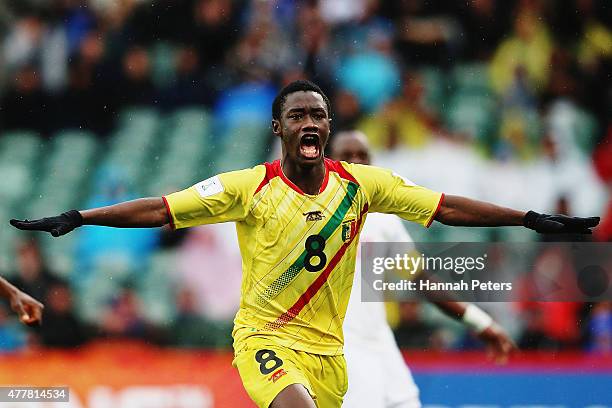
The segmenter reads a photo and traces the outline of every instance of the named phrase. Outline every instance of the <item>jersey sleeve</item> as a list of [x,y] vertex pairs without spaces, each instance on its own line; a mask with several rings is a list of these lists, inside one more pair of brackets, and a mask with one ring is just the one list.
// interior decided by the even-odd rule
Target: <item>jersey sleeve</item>
[[376,212],[394,214],[404,219],[429,227],[435,217],[443,198],[443,194],[417,185],[389,170],[378,167],[343,163],[341,164],[356,178],[369,200],[369,212]]
[[200,182],[186,189],[163,197],[173,227],[178,229],[200,225],[244,220],[249,213],[251,201],[255,191],[265,176],[265,167],[261,165],[253,168],[220,174]]

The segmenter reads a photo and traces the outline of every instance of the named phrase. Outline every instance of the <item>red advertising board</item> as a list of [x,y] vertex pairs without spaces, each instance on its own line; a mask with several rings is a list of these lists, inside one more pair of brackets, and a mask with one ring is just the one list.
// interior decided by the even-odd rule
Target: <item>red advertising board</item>
[[[0,408],[169,408],[254,407],[242,386],[237,370],[231,365],[232,351],[193,350],[161,348],[141,343],[120,342],[92,343],[76,350],[33,350],[25,353],[0,355],[0,386],[68,386],[70,390],[70,403],[54,403],[0,402]],[[453,399],[443,394],[445,389],[468,376],[470,381],[509,388],[510,380],[515,381],[517,401],[526,401],[529,396],[525,384],[544,379],[544,386],[554,379],[559,381],[564,374],[571,385],[580,380],[593,389],[600,382],[609,383],[612,370],[612,355],[603,355],[579,353],[521,352],[514,356],[507,365],[497,366],[487,359],[484,352],[453,352],[411,351],[404,354],[420,387],[423,402],[439,404]],[[562,388],[571,396],[573,388],[563,384]],[[553,386],[546,394],[560,395]],[[555,402],[558,406],[573,407],[571,403]],[[443,399],[428,401],[428,395]]]
[[192,408],[227,407],[254,407],[243,388],[237,370],[231,365],[232,353],[227,351],[218,352],[212,351],[163,349],[138,343],[121,343],[92,344],[75,350],[39,350],[18,354],[0,356],[0,381],[1,385],[70,386],[70,403],[45,404],[35,403],[0,403],[1,407],[20,407],[121,408]]

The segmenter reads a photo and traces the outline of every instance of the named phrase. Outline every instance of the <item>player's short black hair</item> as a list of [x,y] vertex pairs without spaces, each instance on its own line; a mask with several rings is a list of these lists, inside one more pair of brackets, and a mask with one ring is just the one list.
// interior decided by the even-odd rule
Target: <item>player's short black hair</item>
[[278,120],[280,119],[283,106],[287,96],[292,93],[302,91],[306,92],[310,91],[315,92],[321,95],[325,102],[329,117],[331,114],[331,105],[329,99],[321,89],[319,86],[312,82],[307,80],[298,80],[290,83],[281,89],[275,98],[272,105],[272,118]]

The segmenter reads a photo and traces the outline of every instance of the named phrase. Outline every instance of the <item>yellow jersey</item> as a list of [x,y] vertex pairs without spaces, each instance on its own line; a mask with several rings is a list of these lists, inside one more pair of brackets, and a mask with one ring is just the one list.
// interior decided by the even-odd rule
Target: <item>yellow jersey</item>
[[[352,286],[359,234],[368,212],[391,213],[429,227],[444,195],[416,185],[385,169],[325,159],[325,176],[318,195],[307,195],[283,174],[280,161],[217,175],[182,191],[163,197],[173,226],[179,228],[219,222],[235,222],[242,259],[243,272],[240,307],[234,322],[234,349],[238,352],[247,339],[323,355],[342,355],[343,339],[342,326]],[[219,279],[223,279],[223,271],[218,271]]]

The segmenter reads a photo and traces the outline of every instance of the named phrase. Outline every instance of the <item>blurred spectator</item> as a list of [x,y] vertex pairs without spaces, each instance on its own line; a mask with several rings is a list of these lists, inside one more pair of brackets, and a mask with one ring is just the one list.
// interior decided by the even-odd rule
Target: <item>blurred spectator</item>
[[533,2],[521,2],[524,6],[517,9],[514,21],[514,34],[500,43],[491,62],[491,83],[495,91],[502,95],[508,94],[514,88],[534,89],[539,92],[547,85],[549,79],[550,61],[552,50],[552,42],[547,29],[538,11]]
[[353,93],[345,89],[339,89],[333,97],[332,100],[333,105],[332,109],[333,115],[333,119],[332,124],[334,132],[332,132],[331,137],[337,132],[345,130],[350,130],[356,128],[357,124],[362,119],[362,113],[360,103],[356,95]]
[[73,311],[73,306],[72,295],[69,287],[65,282],[57,281],[49,285],[45,300],[44,321],[39,330],[42,344],[52,347],[77,347],[83,344],[87,337],[86,329],[77,319]]
[[247,81],[227,89],[222,92],[217,102],[215,109],[215,114],[217,121],[218,128],[217,135],[221,136],[228,132],[233,131],[239,127],[247,125],[250,123],[268,123],[270,115],[270,108],[276,94],[276,88],[270,82],[264,81]]
[[537,307],[528,307],[524,309],[522,319],[526,321],[526,325],[518,343],[519,349],[532,350],[542,349],[565,350],[579,347],[579,329],[576,317],[580,306],[575,303],[553,302],[540,302]]
[[133,289],[126,287],[121,290],[110,302],[110,303],[101,314],[99,328],[104,335],[110,337],[124,337],[143,340],[151,340],[151,328],[144,319],[141,309],[142,306],[136,293]]
[[292,62],[294,57],[287,36],[281,34],[281,28],[275,19],[272,11],[273,3],[269,2],[254,2],[251,7],[250,20],[245,28],[244,35],[240,38],[232,52],[232,58],[228,59],[227,66],[233,71],[235,82],[267,82],[278,77]]
[[30,13],[22,17],[15,21],[6,37],[5,37],[3,46],[5,63],[10,67],[20,67],[37,62],[44,38],[45,25],[41,17],[34,13]]
[[73,0],[69,1],[63,1],[57,2],[51,7],[55,7],[55,12],[65,28],[65,34],[68,45],[68,51],[71,55],[79,49],[83,40],[91,30],[95,29],[96,23],[96,17],[91,9],[89,8],[86,0]]
[[581,94],[581,103],[596,115],[600,128],[604,129],[609,125],[612,108],[612,93],[611,89],[612,83],[609,74],[612,70],[612,18],[609,11],[603,1],[591,0],[580,0],[578,4],[578,14],[581,18],[580,25],[582,29],[582,35],[579,39],[577,57],[580,71],[579,75]]
[[47,269],[37,241],[33,239],[23,240],[18,244],[16,257],[17,273],[16,277],[11,280],[16,287],[25,292],[36,299],[44,299],[46,298],[49,285],[57,281],[57,278]]
[[[135,44],[148,47],[159,41],[186,41],[192,28],[195,8],[193,0],[171,0],[137,1],[107,1],[107,13],[116,18],[128,20],[124,24],[126,33]],[[107,0],[96,0],[99,4]]]
[[194,105],[205,105],[209,106],[213,103],[214,97],[214,92],[205,81],[201,69],[200,60],[196,50],[193,46],[184,46],[177,50],[174,62],[175,66],[176,77],[167,89],[163,92],[162,101],[164,108],[169,109],[173,109],[178,107]]
[[151,77],[151,63],[149,55],[146,49],[138,46],[134,46],[127,50],[122,59],[122,76],[120,82],[114,90],[115,93],[114,98],[118,107],[122,108],[146,105],[150,105],[156,102],[156,96]]
[[341,24],[353,21],[359,21],[365,14],[369,3],[374,3],[377,1],[369,0],[328,0],[320,2],[321,15],[325,21],[331,24]]
[[455,12],[460,21],[461,27],[461,58],[468,61],[487,61],[492,57],[493,53],[505,34],[509,31],[509,16],[511,12],[512,2],[507,1],[485,0],[471,0],[464,2],[460,2]]
[[549,101],[559,98],[566,98],[578,103],[578,92],[580,88],[577,83],[578,75],[578,69],[576,61],[568,50],[558,48],[553,51],[551,58],[551,65],[550,80],[544,96],[544,100]]
[[374,112],[399,92],[400,78],[399,68],[392,54],[390,39],[385,32],[372,32],[368,39],[370,46],[366,49],[358,51],[342,60],[336,72],[341,87],[353,93],[357,96],[360,105],[366,113]]
[[185,347],[227,347],[231,346],[232,340],[231,336],[232,324],[230,320],[222,321],[211,321],[202,316],[198,311],[198,307],[195,295],[189,288],[184,288],[178,292],[177,301],[177,306],[178,312],[170,330],[173,338],[172,343],[178,346]]
[[13,82],[6,93],[0,100],[0,121],[4,130],[14,130],[33,129],[46,136],[49,129],[49,125],[51,117],[51,102],[49,96],[42,88],[40,74],[33,65],[25,65],[16,72]]
[[526,301],[519,304],[523,319],[526,323],[518,344],[521,349],[566,349],[578,347],[580,340],[579,314],[582,306],[579,302],[568,302],[550,301],[549,294],[557,298],[562,297],[569,299],[576,299],[579,295],[570,290],[574,287],[576,273],[573,266],[573,261],[568,253],[564,252],[562,247],[549,247],[541,253],[534,263],[533,272],[528,275],[528,279],[522,283],[523,299],[537,299],[537,301]]
[[388,103],[375,115],[366,116],[358,126],[369,138],[374,148],[394,149],[399,145],[412,148],[419,148],[426,144],[434,132],[442,132],[435,114],[426,109],[424,98],[424,85],[422,77],[416,72],[405,74],[402,86],[402,94]]
[[230,223],[222,223],[197,227],[191,230],[180,249],[179,254],[177,277],[182,286],[190,288],[197,301],[196,307],[199,314],[209,320],[218,321],[233,319],[238,309],[239,303],[242,272],[242,262],[237,241],[235,226]]
[[553,168],[559,194],[567,195],[570,206],[575,214],[582,216],[587,213],[601,214],[608,195],[597,175],[593,166],[591,157],[587,154],[594,139],[593,128],[589,129],[592,122],[583,110],[579,109],[571,101],[562,99],[551,105],[545,120],[545,124],[547,132],[544,142],[550,144],[550,149],[554,150],[554,154],[542,156]]
[[75,54],[69,65],[68,82],[67,88],[55,98],[54,107],[53,123],[56,130],[69,128],[82,129],[89,129],[100,135],[104,135],[110,130],[113,123],[112,118],[115,108],[109,90],[109,85],[111,73],[111,69],[105,59],[106,47],[102,34],[97,31],[91,31],[81,41],[79,50]]
[[400,318],[398,326],[394,330],[395,337],[398,344],[401,348],[422,349],[439,349],[441,345],[441,339],[436,332],[434,327],[425,322],[422,318],[421,314],[422,304],[415,302],[404,302],[399,304],[399,308]]
[[233,2],[229,0],[196,0],[194,10],[195,22],[194,39],[199,46],[200,56],[207,66],[214,66],[219,64],[223,61],[225,54],[233,45],[239,37],[240,29],[239,18],[236,5],[241,2]]
[[99,134],[104,132],[109,121],[105,111],[106,104],[104,102],[106,94],[97,85],[91,68],[79,61],[74,61],[70,64],[69,73],[69,81],[67,89],[56,99],[54,109],[56,113],[54,116],[55,128],[60,129],[74,128],[75,129],[89,129]]
[[453,60],[453,50],[457,49],[455,41],[458,37],[458,24],[449,12],[447,2],[442,1],[410,0],[402,0],[395,2],[394,16],[396,16],[397,46],[405,64],[412,66],[417,66],[429,64],[444,65]]
[[307,78],[314,81],[323,89],[329,89],[332,85],[335,67],[338,63],[339,59],[339,55],[338,51],[331,42],[331,27],[327,25],[318,8],[314,4],[309,6],[307,4],[299,8],[299,12],[297,17],[298,41],[291,51],[297,60],[294,63],[301,66]]

